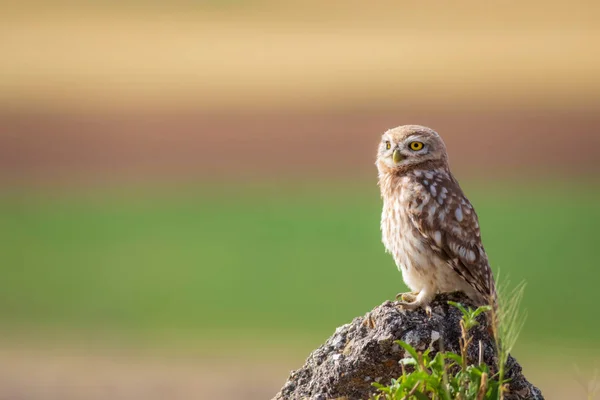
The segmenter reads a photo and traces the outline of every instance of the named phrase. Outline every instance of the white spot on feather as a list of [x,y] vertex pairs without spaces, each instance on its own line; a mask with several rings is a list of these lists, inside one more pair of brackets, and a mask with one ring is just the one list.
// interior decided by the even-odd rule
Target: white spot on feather
[[436,231],[434,234],[434,239],[438,247],[441,247],[442,245],[442,236],[440,231]]
[[438,217],[439,221],[443,223],[445,219],[446,215],[446,211],[447,210],[443,209],[438,213]]
[[455,216],[458,222],[462,222],[463,220],[463,214],[462,209],[461,207],[457,207],[455,211]]
[[467,254],[467,260],[470,262],[474,262],[476,259],[476,253],[471,250],[469,250]]
[[437,203],[433,202],[431,206],[429,208],[428,215],[428,219],[429,223],[433,223],[433,219],[435,215],[435,213],[437,209]]

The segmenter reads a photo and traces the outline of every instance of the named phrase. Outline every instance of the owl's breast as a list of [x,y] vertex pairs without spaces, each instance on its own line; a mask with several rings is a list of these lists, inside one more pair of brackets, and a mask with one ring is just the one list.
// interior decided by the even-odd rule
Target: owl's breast
[[419,291],[436,275],[436,271],[441,265],[443,261],[434,254],[409,216],[407,202],[413,200],[406,196],[398,195],[384,199],[384,204],[381,223],[382,239],[387,251],[392,255],[398,268],[402,273],[405,282],[413,291]]
[[382,239],[387,251],[392,255],[399,269],[403,271],[413,268],[419,268],[422,264],[426,264],[430,262],[425,255],[430,253],[426,247],[427,246],[418,230],[414,225],[409,216],[406,205],[402,196],[400,196],[384,201],[381,221]]

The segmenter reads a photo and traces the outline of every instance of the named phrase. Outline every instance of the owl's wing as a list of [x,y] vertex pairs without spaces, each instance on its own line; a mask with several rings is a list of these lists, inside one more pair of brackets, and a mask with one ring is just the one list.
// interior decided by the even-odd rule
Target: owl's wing
[[456,272],[480,293],[486,300],[490,296],[495,296],[495,287],[491,270],[481,239],[478,218],[471,204],[464,195],[457,182],[451,177],[423,184],[424,195],[410,202],[409,209],[409,215],[415,227],[423,237],[425,242]]

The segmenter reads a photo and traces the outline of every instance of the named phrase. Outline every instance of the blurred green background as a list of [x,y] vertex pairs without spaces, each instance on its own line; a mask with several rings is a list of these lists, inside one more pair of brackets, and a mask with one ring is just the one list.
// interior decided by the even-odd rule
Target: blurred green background
[[529,377],[549,399],[587,398],[584,386],[600,354],[596,257],[600,159],[600,55],[594,46],[600,38],[599,7],[595,2],[576,4],[560,2],[443,4],[435,2],[342,3],[245,1],[204,3],[129,1],[100,3],[30,2],[7,6],[0,25],[0,189],[0,247],[2,275],[0,282],[0,394],[39,398],[229,398],[260,399],[274,395],[291,371],[338,327],[406,289],[400,275],[380,241],[379,220],[381,207],[373,162],[380,135],[390,127],[412,123],[429,125],[445,137],[454,171],[479,214],[483,237],[494,271],[513,282],[528,281],[524,304],[530,314],[515,353]]

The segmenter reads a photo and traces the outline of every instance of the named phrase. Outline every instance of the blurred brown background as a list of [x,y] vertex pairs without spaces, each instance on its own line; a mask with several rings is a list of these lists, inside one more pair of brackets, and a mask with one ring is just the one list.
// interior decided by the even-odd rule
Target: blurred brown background
[[[600,55],[596,3],[541,2],[489,4],[476,2],[448,5],[431,2],[342,3],[237,1],[161,4],[142,1],[79,4],[47,2],[7,6],[1,26],[0,45],[4,54],[0,78],[2,172],[4,179],[94,178],[113,179],[124,174],[132,178],[213,177],[244,174],[277,175],[288,172],[333,171],[337,173],[371,173],[372,150],[378,132],[405,122],[428,124],[442,131],[452,147],[452,159],[458,167],[488,166],[498,169],[587,169],[597,165]],[[574,134],[586,146],[569,146],[565,141]],[[338,157],[342,141],[345,155]]]
[[[576,199],[548,206],[540,220],[551,219],[568,204],[586,212],[594,207],[600,163],[600,5],[596,2],[463,2],[405,1],[287,2],[239,0],[164,3],[140,0],[119,2],[3,2],[0,20],[0,171],[8,255],[2,267],[9,276],[6,293],[29,293],[34,288],[20,282],[39,277],[40,259],[49,260],[45,272],[63,269],[73,242],[69,235],[56,247],[55,232],[32,240],[32,232],[66,223],[55,210],[69,210],[83,190],[92,189],[81,207],[88,207],[89,197],[104,205],[104,193],[126,193],[142,202],[199,188],[202,198],[216,198],[215,203],[201,205],[213,215],[222,189],[235,188],[237,202],[224,211],[237,225],[258,212],[247,203],[266,201],[259,196],[236,192],[243,186],[253,193],[274,184],[275,204],[285,204],[281,188],[316,185],[318,189],[341,186],[369,193],[367,214],[377,205],[373,151],[383,130],[402,124],[425,124],[439,131],[447,142],[454,170],[478,193],[498,182],[517,198],[523,187],[541,186],[539,199],[553,198],[555,187],[577,182]],[[267,332],[277,314],[265,312],[252,329],[259,342],[239,340],[245,334],[189,305],[194,319],[205,320],[183,335],[171,332],[182,328],[170,319],[151,325],[156,332],[140,350],[136,344],[145,334],[118,333],[129,329],[127,322],[111,324],[104,334],[104,320],[82,305],[81,314],[92,315],[84,330],[57,305],[50,313],[35,305],[12,306],[13,294],[4,294],[8,299],[1,317],[7,332],[0,363],[0,398],[68,399],[125,398],[264,398],[275,394],[290,371],[344,319],[313,324],[309,307],[299,319],[312,326],[289,337]],[[552,399],[566,398],[580,388],[576,378],[558,386],[550,346],[522,352],[526,373]],[[587,324],[587,343],[580,346],[582,365],[593,365],[597,351],[596,326]],[[198,216],[198,225],[186,232],[189,248],[178,242],[173,254],[192,251],[208,216]],[[72,218],[84,232],[107,216],[94,208]],[[482,195],[480,201],[489,216],[489,230],[506,216]],[[371,296],[358,307],[347,307],[343,318],[359,315],[385,299]],[[221,268],[217,255],[209,266],[196,264],[199,282],[218,278],[207,271]],[[532,289],[532,310],[543,310],[549,287]],[[128,219],[144,207],[126,202],[109,211]],[[113,255],[103,240],[90,239],[88,250]],[[590,253],[577,252],[586,267],[580,278],[593,273]],[[380,253],[375,209],[370,246]],[[55,252],[36,260],[24,256],[52,247]],[[135,245],[147,252],[164,242],[159,240]],[[64,270],[64,284],[80,285],[69,270]],[[198,303],[208,308],[222,299],[208,296]],[[279,285],[281,281],[265,279],[258,291]],[[266,240],[253,246],[267,251],[278,245]],[[390,261],[380,254],[381,268],[394,272]],[[596,305],[598,297],[588,293],[581,303]],[[571,236],[592,227],[568,226]],[[266,303],[286,303],[282,295],[265,299]],[[46,199],[49,193],[65,201],[58,206]],[[560,341],[559,335],[545,332],[549,344]],[[205,249],[229,245],[225,242],[206,242]],[[536,343],[533,327],[523,344]],[[84,292],[65,301],[77,303],[87,296]],[[112,292],[99,291],[99,305]],[[322,250],[305,246],[306,253],[318,254]],[[330,250],[333,261],[344,250]],[[521,269],[515,267],[514,280],[521,279]],[[260,277],[263,260],[254,265]],[[225,312],[238,312],[234,302]],[[549,230],[541,225],[536,228],[543,235]],[[185,290],[175,284],[169,293]],[[400,289],[400,276],[391,275]],[[116,259],[106,256],[106,266]],[[108,283],[121,279],[117,273]]]

